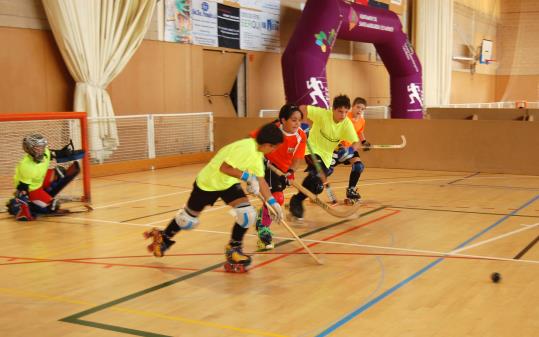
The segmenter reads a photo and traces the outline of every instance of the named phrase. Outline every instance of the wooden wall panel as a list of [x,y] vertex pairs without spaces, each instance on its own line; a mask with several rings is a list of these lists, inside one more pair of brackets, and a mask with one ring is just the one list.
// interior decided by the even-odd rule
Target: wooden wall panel
[[75,81],[69,72],[52,34],[50,31],[41,31],[44,35],[44,58],[45,70],[46,104],[46,111],[69,111],[73,110],[73,106],[75,85]]
[[284,104],[285,100],[281,66],[281,54],[273,53],[249,52],[247,55],[247,109],[247,117],[257,117],[261,109],[279,109]]
[[452,73],[451,94],[450,103],[473,103],[494,102],[495,100],[496,77],[492,75],[478,74],[470,74],[470,72],[453,71]]
[[516,120],[526,120],[526,118],[531,112],[527,109],[510,109],[498,108],[494,109],[482,108],[428,108],[427,112],[430,119],[460,119],[460,120],[476,118],[478,120],[503,120],[507,121]]
[[44,34],[33,34],[32,31],[20,29],[2,29],[0,32],[0,44],[9,48],[0,48],[0,64],[2,77],[0,87],[0,110],[5,111],[38,111],[46,107],[46,89],[43,83],[45,76],[44,41]]
[[[389,144],[400,143],[400,135],[405,135],[407,142],[406,148],[401,150],[374,150],[367,152],[362,152],[361,156],[367,167],[438,170],[539,175],[539,156],[530,155],[531,151],[539,148],[539,123],[523,121],[480,120],[476,121],[458,120],[410,120],[396,119],[394,120],[367,120],[366,135],[372,144]],[[215,123],[215,144],[217,149],[235,140],[245,137],[249,131],[272,119],[246,118],[242,119],[216,118]],[[503,143],[499,138],[503,134]]]
[[501,75],[496,77],[495,96],[496,101],[515,101],[520,100],[535,101],[533,102],[539,101],[539,75],[515,75],[509,76]]
[[184,44],[166,43],[163,48],[164,52],[163,67],[164,71],[163,75],[164,83],[164,108],[163,112],[189,112],[202,111],[201,104],[197,104],[195,98],[202,99],[202,68],[193,66],[193,60],[201,56],[200,52],[202,48],[194,48]]
[[390,105],[390,86],[389,75],[384,65],[379,63],[376,64],[372,63],[363,63],[368,69],[366,76],[362,79],[370,88],[370,95],[368,99],[368,105]]
[[50,111],[68,111],[72,109],[72,98],[66,88],[73,85],[73,81],[68,73],[50,32],[46,31],[11,28],[0,28],[0,75],[0,112],[27,112]]
[[185,77],[185,82],[190,86],[190,90],[191,94],[190,97],[182,97],[186,100],[191,99],[191,111],[199,112],[204,110],[204,103],[203,88],[204,84],[203,77],[203,48],[200,46],[191,46],[190,51],[191,58],[190,69],[190,77]]
[[[436,120],[369,120],[366,129],[369,141],[374,144],[379,143],[394,143],[399,141],[398,135],[402,134],[406,136],[408,144],[405,149],[397,151],[371,151],[361,155],[367,167],[399,168],[498,173],[523,174],[535,175],[539,174],[539,156],[531,156],[529,152],[539,148],[539,123],[520,121],[484,121]],[[504,141],[499,141],[502,134]]]

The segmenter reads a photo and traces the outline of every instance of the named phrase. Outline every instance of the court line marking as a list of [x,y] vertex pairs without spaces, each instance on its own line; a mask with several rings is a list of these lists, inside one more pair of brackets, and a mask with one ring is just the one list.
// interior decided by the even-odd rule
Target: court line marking
[[[125,328],[124,327],[105,324],[83,320],[81,318],[116,305],[147,294],[154,291],[167,287],[174,284],[197,276],[211,271],[217,268],[221,268],[224,264],[224,261],[205,268],[157,285],[131,294],[86,310],[61,319],[60,321],[92,327],[107,330],[143,336],[163,336],[144,331]],[[325,226],[303,234],[299,237],[307,236],[338,225],[350,220],[351,219],[344,219],[333,224]],[[384,209],[386,208],[383,206],[361,214],[356,218],[364,217]],[[280,242],[279,244],[283,245],[293,240]]]
[[[391,205],[387,205],[387,207],[400,209],[417,210],[427,211],[440,212],[448,212],[464,214],[490,215],[495,216],[503,216],[508,214],[506,213],[481,212],[474,211],[454,210],[450,209],[436,208],[426,208],[410,206],[401,206],[393,204]],[[515,214],[514,217],[519,217],[538,218],[539,215],[525,215]]]
[[458,253],[462,251],[468,250],[491,242],[496,241],[500,239],[505,238],[524,231],[529,230],[538,226],[539,226],[539,222],[531,225],[522,228],[511,231],[486,240],[480,241],[474,244],[463,247],[452,251],[448,254],[453,254]]
[[103,209],[126,204],[155,199],[171,196],[176,195],[187,193],[192,191],[190,190],[184,190],[182,191],[154,196],[144,198],[128,200],[125,201],[108,204],[92,207],[94,210],[99,209]]
[[[402,287],[420,276],[431,269],[444,260],[444,256],[438,259],[422,268],[410,276],[396,284],[378,296],[347,314],[335,323],[331,325],[315,336],[316,337],[320,337],[327,336],[362,313],[381,301]],[[497,226],[512,216],[510,214],[503,217],[484,229],[457,246],[455,249],[461,248]],[[539,195],[537,195],[529,200],[511,213],[514,214],[530,205],[534,202],[539,199]]]
[[[128,307],[117,306],[119,307],[109,308],[113,311],[129,313],[138,316],[159,318],[171,321],[178,321],[190,324],[226,330],[236,331],[247,334],[252,334],[271,337],[289,337],[284,335],[255,329],[243,328],[239,328],[234,326],[192,319],[180,316],[160,314],[160,313],[150,311],[127,308]],[[96,305],[96,303],[68,298],[61,296],[51,295],[43,293],[33,292],[12,288],[0,288],[0,293],[2,293],[16,297],[28,298],[54,302],[84,305]]]
[[[191,192],[191,190],[185,190],[183,191],[166,194],[137,199],[128,200],[120,202],[109,204],[101,205],[93,207],[95,209],[103,209],[125,204],[154,199],[175,195]],[[403,183],[419,181],[431,181],[448,180],[451,178],[455,178],[462,177],[456,175],[452,177],[450,176],[445,178],[427,179],[423,179],[402,181],[386,182],[361,184],[359,185],[361,186],[382,185],[389,184]],[[346,188],[349,186],[337,186],[333,188]],[[493,178],[499,178],[498,176]]]
[[[126,204],[155,199],[176,195],[188,193],[192,191],[187,189],[187,190],[160,195],[143,198],[128,200],[109,204],[99,205],[92,208],[95,210],[104,209]],[[460,178],[463,176],[457,175],[453,176],[447,176],[444,178],[418,179],[410,180],[404,180],[392,181],[380,182],[364,183],[360,182],[358,186],[362,187],[395,184],[404,183],[409,183],[431,181],[435,181],[450,180],[450,178]],[[508,178],[505,176],[487,176],[483,177],[475,177],[472,179],[497,179]],[[333,186],[334,189],[344,189],[348,187],[348,185],[344,185],[340,186]],[[157,221],[154,223],[158,223],[166,220]],[[219,207],[225,207],[224,205]],[[211,210],[207,210],[206,213]]]
[[515,259],[520,260],[522,256],[526,254],[539,240],[539,235],[533,240],[524,248],[513,258]]
[[[411,183],[429,181],[433,181],[450,180],[447,178],[438,178],[434,179],[424,179],[410,180],[400,181],[386,182],[372,183],[362,184],[360,180],[358,187],[370,186],[381,185],[395,184],[404,183]],[[509,178],[506,176],[486,176],[484,177],[474,177],[469,179],[500,179]],[[341,186],[336,186],[332,188],[345,188],[349,187],[346,185]],[[457,177],[461,177],[459,176],[454,176]]]
[[446,184],[448,185],[455,184],[453,183],[458,182],[466,179],[469,178],[479,175],[482,172],[477,172],[473,173],[459,179],[454,180]]
[[[364,244],[340,242],[334,241],[324,241],[323,243],[334,245],[341,245],[357,247],[379,249],[424,254],[443,256],[458,256],[479,259],[486,259],[502,261],[508,261],[534,264],[539,263],[539,261],[522,259],[516,259],[496,257],[477,255],[459,254],[458,251],[452,252],[444,252],[432,250],[427,250],[408,248],[403,248]],[[155,226],[156,223],[168,221],[170,220],[162,220],[145,224],[138,224],[108,220],[80,218],[70,218],[76,220],[88,221],[88,220],[105,223],[141,227],[157,227],[162,228],[165,226]],[[478,243],[472,246],[469,246],[459,250],[461,251],[505,237],[539,226],[539,223],[528,225],[520,229],[507,233],[501,235]],[[197,232],[230,235],[230,232],[212,230],[200,229],[197,228],[190,231]],[[275,236],[276,239],[288,240],[292,240],[293,238],[279,236]],[[304,242],[322,242],[318,240],[307,239],[303,239]],[[248,233],[248,236],[254,237],[257,235]],[[513,216],[514,214],[509,213],[509,214],[503,216]],[[217,208],[223,208],[228,206],[221,206]],[[208,212],[214,209],[213,208],[207,211]]]

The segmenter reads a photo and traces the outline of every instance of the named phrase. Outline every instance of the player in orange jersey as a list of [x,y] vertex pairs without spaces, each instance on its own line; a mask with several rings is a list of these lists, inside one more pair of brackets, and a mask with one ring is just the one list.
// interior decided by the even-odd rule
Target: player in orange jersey
[[[303,115],[298,106],[286,104],[280,110],[278,120],[274,122],[282,131],[284,138],[283,143],[278,146],[275,151],[265,155],[266,160],[283,172],[286,172],[286,177],[282,177],[276,174],[266,166],[265,179],[270,187],[273,196],[278,203],[283,205],[284,201],[284,197],[283,190],[289,185],[289,181],[294,179],[294,173],[300,163],[304,159],[306,144],[306,134],[300,127]],[[264,206],[260,209],[256,224],[256,228],[259,236],[258,245],[259,250],[273,249],[274,245],[272,241],[272,234],[269,228],[271,224],[271,219],[267,210]],[[251,137],[256,137],[258,130],[251,133]]]
[[[340,164],[351,165],[352,167],[349,178],[349,185],[346,193],[348,203],[356,203],[361,197],[357,191],[356,186],[365,167],[361,160],[359,153],[351,147],[351,142],[343,141],[339,144],[339,148],[334,153],[332,163],[330,170],[332,172],[335,166]],[[364,112],[368,103],[363,97],[355,97],[352,107],[348,114],[348,118],[351,120],[360,141],[364,148],[364,151],[369,151],[370,144],[366,139],[364,132],[365,125]]]

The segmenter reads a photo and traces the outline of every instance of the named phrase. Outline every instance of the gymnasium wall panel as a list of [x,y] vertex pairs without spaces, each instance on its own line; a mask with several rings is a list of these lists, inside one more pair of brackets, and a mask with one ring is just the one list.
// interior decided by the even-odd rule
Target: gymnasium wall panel
[[[535,155],[539,146],[539,123],[524,121],[480,120],[476,121],[460,120],[414,120],[393,119],[389,120],[368,120],[365,132],[368,140],[373,144],[395,144],[401,142],[400,135],[405,135],[408,144],[403,150],[372,150],[368,152],[362,152],[361,156],[367,167],[389,168],[473,172],[503,173],[514,174],[539,175],[539,156]],[[215,139],[216,149],[247,135],[249,131],[272,119],[251,118],[239,119],[215,118]]]

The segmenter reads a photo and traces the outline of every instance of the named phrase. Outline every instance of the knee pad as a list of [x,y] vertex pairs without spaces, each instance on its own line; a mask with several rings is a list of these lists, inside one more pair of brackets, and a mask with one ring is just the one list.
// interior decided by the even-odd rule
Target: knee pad
[[302,185],[310,191],[315,194],[319,194],[323,192],[324,187],[322,182],[320,178],[317,176],[309,174],[305,179]]
[[16,198],[11,198],[6,204],[6,206],[7,210],[10,215],[16,215],[19,211],[21,206],[19,202],[18,202]]
[[322,193],[323,189],[324,191],[324,186],[321,180],[319,179],[317,179],[315,183],[313,193],[317,195],[321,193]]
[[278,191],[280,192],[273,192],[272,194],[276,201],[281,205],[285,204],[284,203],[284,195],[282,191]]
[[362,173],[365,167],[363,163],[360,161],[356,161],[358,162],[353,163],[352,167],[352,171]]
[[188,214],[184,209],[180,209],[176,215],[175,218],[176,222],[181,229],[184,230],[189,230],[193,229],[198,225],[199,221],[199,219]]
[[248,228],[252,225],[256,223],[257,213],[254,207],[248,203],[242,203],[237,206],[234,209],[235,214],[236,218],[236,222],[243,228]]

